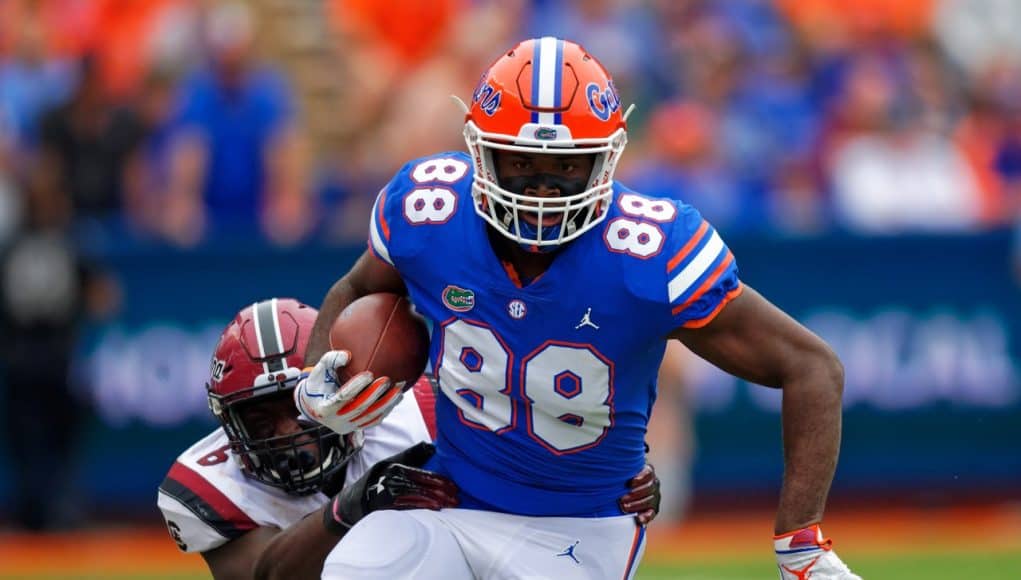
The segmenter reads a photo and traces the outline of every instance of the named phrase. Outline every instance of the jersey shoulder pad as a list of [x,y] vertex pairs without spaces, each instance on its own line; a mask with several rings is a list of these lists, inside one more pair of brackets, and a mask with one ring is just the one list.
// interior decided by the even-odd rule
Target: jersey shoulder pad
[[244,477],[236,463],[227,451],[228,440],[220,429],[192,446],[175,461],[159,487],[157,502],[172,537],[181,550],[188,552],[203,552],[217,547],[259,526],[240,506],[237,497],[233,498],[229,483]]
[[648,197],[620,186],[615,196],[604,237],[608,249],[637,259],[626,260],[628,274],[626,278],[632,291],[642,299],[663,304],[668,312],[663,330],[668,331],[678,327],[696,328],[709,323],[727,302],[737,296],[741,289],[734,257],[716,230],[692,207],[678,200]]
[[394,266],[402,259],[416,255],[428,248],[431,237],[437,235],[441,228],[431,227],[449,223],[459,212],[473,211],[471,204],[471,187],[473,172],[471,160],[465,152],[450,151],[416,159],[405,164],[394,177],[378,194],[370,219],[369,248],[376,257]]

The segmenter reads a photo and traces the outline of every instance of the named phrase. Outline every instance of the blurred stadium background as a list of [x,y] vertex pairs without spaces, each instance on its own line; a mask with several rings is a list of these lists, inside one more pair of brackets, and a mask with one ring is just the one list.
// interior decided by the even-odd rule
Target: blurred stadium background
[[[551,33],[580,41],[613,73],[624,101],[638,104],[618,178],[643,193],[684,198],[711,219],[735,250],[745,280],[830,341],[847,366],[844,442],[826,524],[845,560],[867,578],[1021,578],[1021,3],[1010,0],[327,0],[0,0],[0,269],[3,443],[0,455],[0,578],[201,578],[202,559],[178,554],[155,509],[155,490],[175,455],[213,427],[203,388],[214,340],[233,311],[262,297],[290,295],[314,304],[363,249],[368,209],[377,190],[405,160],[441,149],[461,149],[460,118],[448,95],[469,96],[482,68],[519,38]],[[641,574],[648,578],[769,578],[774,572],[770,550],[771,508],[782,474],[777,394],[742,383],[683,353],[670,377],[650,440],[670,493],[669,511],[656,526]]]

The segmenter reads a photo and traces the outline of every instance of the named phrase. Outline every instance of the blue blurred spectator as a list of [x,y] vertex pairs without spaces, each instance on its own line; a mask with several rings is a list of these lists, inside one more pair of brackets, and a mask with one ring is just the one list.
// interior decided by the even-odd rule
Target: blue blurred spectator
[[646,195],[679,199],[696,207],[706,218],[722,229],[750,226],[755,214],[754,201],[747,199],[739,177],[734,175],[727,166],[714,136],[718,131],[718,117],[710,108],[691,102],[677,102],[661,106],[651,115],[647,133],[647,149],[621,171],[620,179],[624,184]]
[[666,66],[664,38],[654,11],[644,2],[638,3],[627,0],[568,0],[561,2],[537,2],[524,26],[526,37],[556,36],[577,42],[599,58],[607,70],[613,71],[615,83],[628,105],[632,102],[639,104],[638,115],[644,114],[642,105],[656,101],[668,95],[671,89],[670,73]]
[[288,84],[276,71],[253,61],[254,16],[244,4],[230,3],[215,7],[209,17],[206,30],[211,59],[209,66],[198,71],[185,81],[181,89],[182,106],[172,152],[168,206],[164,216],[165,232],[178,243],[189,244],[199,241],[211,224],[220,229],[245,231],[261,223],[263,233],[278,242],[294,242],[306,234],[310,226],[308,206],[301,166],[301,151],[296,131],[292,98]]
[[4,120],[8,137],[21,156],[28,154],[38,146],[40,121],[44,113],[66,100],[74,87],[75,76],[73,64],[64,60],[48,58],[45,52],[44,32],[37,21],[29,19],[17,31],[17,35],[11,55],[0,59],[0,115]]
[[925,230],[959,230],[975,227],[980,221],[980,192],[978,180],[962,152],[941,128],[927,125],[923,107],[900,84],[906,80],[898,76],[901,69],[890,67],[885,59],[873,53],[863,53],[856,56],[848,72],[845,89],[834,113],[838,128],[830,138],[825,155],[825,166],[832,181],[835,208],[842,223],[853,230],[868,233],[885,233],[916,229]]

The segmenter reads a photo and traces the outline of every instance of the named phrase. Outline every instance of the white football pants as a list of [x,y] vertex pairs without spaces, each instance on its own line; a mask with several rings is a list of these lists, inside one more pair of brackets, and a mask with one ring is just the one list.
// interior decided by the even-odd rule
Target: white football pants
[[645,528],[638,526],[631,515],[599,518],[532,517],[465,509],[446,509],[441,511],[419,510],[373,512],[353,527],[326,558],[322,578],[331,580],[348,579],[412,579],[416,580],[529,579],[582,580],[600,579],[627,580],[633,577],[645,548]]

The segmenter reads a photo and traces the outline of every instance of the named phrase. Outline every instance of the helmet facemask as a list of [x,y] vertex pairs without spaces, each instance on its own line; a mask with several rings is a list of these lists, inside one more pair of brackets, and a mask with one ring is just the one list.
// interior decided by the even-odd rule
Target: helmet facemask
[[[532,252],[550,251],[580,236],[600,223],[606,216],[606,208],[612,193],[612,179],[615,168],[627,140],[625,129],[619,129],[605,139],[570,139],[569,129],[563,125],[543,134],[545,128],[523,127],[520,134],[555,135],[557,139],[519,137],[510,139],[505,135],[484,133],[470,120],[465,123],[465,140],[476,165],[472,190],[476,212],[499,233]],[[533,154],[577,156],[591,154],[595,157],[592,171],[586,182],[579,187],[569,183],[556,184],[561,193],[559,197],[544,197],[523,194],[525,187],[513,187],[544,176],[499,179],[494,159],[494,150]],[[533,215],[538,223],[534,225],[524,218],[525,213]],[[559,182],[572,181],[556,178]]]
[[221,423],[230,440],[231,450],[247,474],[260,482],[294,495],[308,495],[321,491],[323,487],[331,483],[350,458],[361,446],[360,438],[353,435],[341,436],[325,427],[296,418],[300,428],[284,435],[270,434],[252,424],[251,415],[254,408],[264,405],[270,408],[276,404],[293,406],[292,395],[300,374],[298,369],[291,367],[279,372],[271,372],[256,378],[256,385],[221,397],[210,392],[210,408]]

